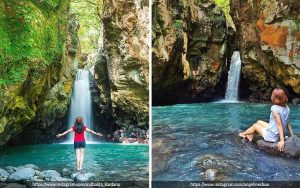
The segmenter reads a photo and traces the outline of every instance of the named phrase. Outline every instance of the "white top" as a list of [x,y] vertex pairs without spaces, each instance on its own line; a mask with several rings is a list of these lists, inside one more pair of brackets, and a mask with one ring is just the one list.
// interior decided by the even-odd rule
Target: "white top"
[[267,128],[270,132],[276,135],[279,135],[279,131],[277,125],[277,124],[273,115],[272,112],[276,112],[280,117],[283,127],[284,133],[287,133],[287,124],[289,120],[289,116],[290,110],[288,106],[285,107],[277,105],[273,105],[271,108],[271,112],[270,116],[269,125]]

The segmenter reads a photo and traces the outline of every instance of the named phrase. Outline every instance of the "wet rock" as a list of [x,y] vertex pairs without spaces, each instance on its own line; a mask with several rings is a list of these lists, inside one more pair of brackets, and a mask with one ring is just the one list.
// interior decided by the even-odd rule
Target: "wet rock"
[[226,162],[224,162],[224,159],[222,157],[214,155],[207,154],[207,155],[200,156],[198,159],[198,164],[201,168],[208,169],[212,168],[216,169],[220,169],[227,166]]
[[8,166],[4,168],[6,169],[5,170],[9,173],[11,174],[17,170],[17,168],[16,167]]
[[50,178],[46,181],[74,181],[72,179],[68,178],[66,178],[58,176],[55,176]]
[[176,152],[175,147],[172,146],[174,138],[172,138],[168,136],[164,136],[163,138],[156,138],[153,140],[152,149],[153,153],[157,154],[153,156],[153,160],[152,173],[155,175],[160,173],[158,172],[161,172],[167,170],[169,167],[170,166],[169,161],[174,155]]
[[39,176],[37,177],[42,178],[43,177],[42,173],[38,170],[35,170],[35,176]]
[[51,179],[55,179],[56,177],[60,177],[60,175],[57,171],[53,170],[46,170],[41,172],[43,179],[47,181],[51,181]]
[[72,179],[76,179],[74,178],[80,174],[80,172],[74,172],[76,173],[72,173],[71,176]]
[[4,182],[10,175],[6,170],[2,169],[0,169],[0,182]]
[[275,143],[267,142],[262,139],[258,140],[256,143],[259,148],[269,153],[274,155],[278,155],[295,158],[299,158],[300,160],[300,138],[294,135],[285,140],[284,148],[282,152],[280,152],[277,148],[277,142]]
[[205,178],[205,180],[212,181],[216,180],[217,173],[220,171],[216,169],[209,169],[207,170],[206,170],[204,174]]
[[70,169],[64,168],[62,169],[62,173],[61,173],[63,177],[70,177],[72,173],[72,171]]
[[33,181],[44,181],[43,178],[42,180],[40,176],[36,176],[36,175],[32,177],[28,180]]
[[293,104],[296,105],[300,104],[300,98],[294,98],[292,101]]
[[30,168],[23,168],[19,169],[13,173],[8,177],[7,181],[20,182],[28,180],[34,176],[35,174],[35,170],[34,170]]
[[153,131],[156,133],[163,133],[168,132],[168,134],[171,130],[170,126],[165,124],[160,124],[162,125],[157,125],[153,126]]
[[205,180],[212,181],[224,181],[225,179],[225,174],[230,173],[231,170],[232,172],[232,168],[229,167],[232,165],[229,165],[230,161],[221,156],[215,155],[206,154],[198,157],[198,161],[197,164],[199,168],[200,166],[201,171],[203,171],[205,172],[201,174]]
[[95,177],[95,174],[89,172],[87,173],[81,173],[76,176],[75,176],[74,180],[78,182],[90,181],[95,179],[96,175]]
[[203,165],[206,166],[212,166],[214,162],[210,159],[206,159],[203,161]]
[[26,168],[30,168],[34,170],[38,170],[39,172],[40,168],[33,164],[26,164],[26,165],[18,167],[17,168],[17,169]]

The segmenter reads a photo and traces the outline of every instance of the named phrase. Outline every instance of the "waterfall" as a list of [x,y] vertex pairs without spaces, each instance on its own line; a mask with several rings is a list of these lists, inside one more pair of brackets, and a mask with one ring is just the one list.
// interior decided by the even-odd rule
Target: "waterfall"
[[240,53],[239,51],[235,51],[232,56],[231,59],[230,70],[229,70],[227,86],[225,97],[225,100],[228,101],[238,101],[238,93],[240,77],[241,65]]
[[[78,69],[75,82],[74,83],[70,107],[68,114],[68,127],[69,129],[74,125],[75,119],[78,115],[79,116],[83,117],[83,121],[85,125],[89,128],[93,130],[94,126],[94,121],[93,117],[92,104],[90,87],[89,78],[89,72],[88,70]],[[70,134],[68,134],[68,138],[66,142],[69,143],[73,143],[74,132]],[[89,133],[85,133],[85,137],[87,142],[89,142],[93,141],[92,135]]]

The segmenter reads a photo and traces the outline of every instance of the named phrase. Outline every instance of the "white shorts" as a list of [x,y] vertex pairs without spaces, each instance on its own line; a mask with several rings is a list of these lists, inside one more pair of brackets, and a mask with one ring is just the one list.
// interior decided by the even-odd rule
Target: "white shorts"
[[279,140],[279,135],[276,135],[271,132],[266,128],[263,128],[263,132],[262,130],[264,140],[270,142],[278,142]]

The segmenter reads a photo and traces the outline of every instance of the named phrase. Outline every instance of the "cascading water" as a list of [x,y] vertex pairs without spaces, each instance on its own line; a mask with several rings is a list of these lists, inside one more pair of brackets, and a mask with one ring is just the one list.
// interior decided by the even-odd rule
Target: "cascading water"
[[238,93],[240,77],[241,65],[240,53],[239,51],[235,51],[232,56],[231,59],[230,70],[229,70],[227,86],[225,97],[225,101],[230,101],[235,102],[233,101],[238,101]]
[[[68,125],[69,129],[74,125],[75,119],[78,115],[79,116],[83,117],[83,121],[85,125],[89,128],[93,130],[94,126],[94,123],[92,107],[91,93],[89,85],[89,72],[88,70],[78,69],[75,82],[74,83],[72,95],[71,99],[71,103],[68,115]],[[73,139],[74,133],[72,133],[68,135],[66,143],[72,143]],[[85,133],[86,141],[88,142],[92,142],[93,138],[91,134],[87,133],[86,135]]]

